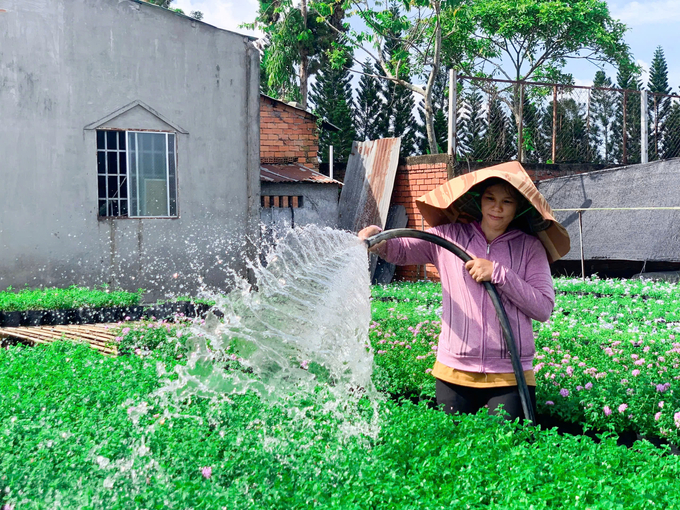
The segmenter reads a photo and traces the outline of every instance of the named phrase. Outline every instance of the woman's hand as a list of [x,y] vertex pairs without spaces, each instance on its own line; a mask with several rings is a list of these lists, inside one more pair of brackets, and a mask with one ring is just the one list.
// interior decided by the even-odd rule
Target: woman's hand
[[476,258],[465,263],[465,267],[473,279],[478,282],[491,281],[491,277],[493,272],[493,262],[482,258]]
[[[357,235],[360,240],[364,241],[369,238],[383,231],[381,228],[375,225],[371,225],[359,231]],[[368,249],[369,252],[373,253],[377,253],[384,244],[385,242],[384,240]]]

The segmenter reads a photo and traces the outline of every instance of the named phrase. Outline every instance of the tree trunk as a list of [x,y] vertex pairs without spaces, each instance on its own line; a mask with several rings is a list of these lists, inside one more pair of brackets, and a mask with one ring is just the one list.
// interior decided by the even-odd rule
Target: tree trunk
[[433,62],[424,97],[425,121],[429,147],[431,154],[438,154],[439,150],[434,129],[434,114],[432,104],[432,91],[436,77],[439,71],[441,60],[441,42],[442,36],[441,31],[440,8],[440,1],[433,2],[433,6],[435,13],[435,34],[434,55]]
[[438,154],[439,150],[434,129],[434,114],[431,97],[432,95],[432,90],[429,86],[427,92],[424,98],[425,124],[429,147],[431,154]]
[[[302,48],[300,52],[300,84],[301,104],[303,109],[307,109],[308,83],[308,77],[307,73],[308,69],[308,56],[306,48]],[[301,0],[301,14],[305,32],[307,28],[307,0]]]

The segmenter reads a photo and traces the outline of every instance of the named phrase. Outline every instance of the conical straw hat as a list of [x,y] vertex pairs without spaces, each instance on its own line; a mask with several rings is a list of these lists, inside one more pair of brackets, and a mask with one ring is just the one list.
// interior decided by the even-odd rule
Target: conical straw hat
[[416,203],[426,222],[432,226],[457,222],[466,223],[481,219],[481,212],[474,196],[468,193],[474,186],[489,178],[500,178],[510,183],[524,196],[537,212],[531,222],[532,233],[540,239],[546,250],[551,263],[561,258],[570,251],[570,239],[566,229],[554,218],[552,210],[546,200],[533,183],[531,179],[519,162],[513,161],[471,172],[454,178],[417,199]]

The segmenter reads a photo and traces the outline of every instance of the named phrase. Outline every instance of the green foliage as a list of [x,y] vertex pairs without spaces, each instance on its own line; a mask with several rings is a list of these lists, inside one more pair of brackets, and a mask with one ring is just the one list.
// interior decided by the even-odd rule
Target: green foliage
[[143,320],[134,322],[126,322],[117,327],[115,341],[119,353],[123,355],[135,354],[141,356],[147,356],[151,355],[155,358],[166,360],[182,359],[188,352],[186,342],[188,333],[183,324],[173,323],[163,320]]
[[325,54],[331,50],[333,43],[337,41],[338,31],[342,31],[342,21],[344,17],[344,9],[341,3],[334,1],[330,2],[333,11],[325,24],[311,4],[304,18],[300,6],[294,6],[290,0],[260,0],[260,8],[255,22],[242,25],[247,28],[262,30],[266,34],[267,42],[261,62],[261,85],[263,93],[285,101],[299,101],[307,96],[306,90],[301,91],[299,78],[303,76],[308,77],[316,73],[321,67]]
[[388,112],[386,108],[384,96],[384,86],[383,81],[371,76],[377,74],[376,70],[368,58],[362,65],[362,70],[363,74],[360,79],[354,108],[355,114],[355,127],[358,141],[374,140],[387,137],[389,130],[389,125]]
[[[161,366],[142,356],[106,358],[83,346],[57,344],[34,348],[16,347],[0,350],[0,502],[23,510],[54,507],[104,509],[153,508],[181,509],[190,508],[284,509],[317,507],[342,509],[451,508],[545,509],[550,508],[673,508],[680,485],[680,459],[640,441],[631,449],[617,446],[614,436],[602,435],[599,444],[587,437],[562,436],[553,430],[535,430],[488,415],[452,416],[407,402],[383,401],[374,407],[365,399],[349,404],[344,418],[327,411],[327,403],[294,399],[265,403],[252,393],[221,399],[186,399],[165,404],[156,392],[167,377],[172,378],[172,365]],[[348,434],[352,426],[374,421],[377,426]]]
[[669,147],[665,140],[667,134],[666,127],[666,121],[670,113],[672,107],[670,98],[663,96],[671,93],[671,88],[668,82],[668,70],[663,49],[659,46],[655,51],[650,68],[648,87],[650,94],[648,94],[650,127],[649,134],[649,161],[662,159],[665,151]]
[[[626,65],[622,65],[617,74],[617,87],[624,90],[617,99],[616,113],[613,128],[613,135],[615,143],[613,155],[616,162],[629,164],[641,162],[641,114],[640,95],[634,92],[629,94],[626,90],[640,90],[642,86],[639,73],[636,68]],[[624,138],[625,140],[625,159],[624,156]],[[624,121],[624,108],[625,110],[625,124]]]
[[605,75],[604,71],[599,70],[595,74],[591,96],[591,142],[594,147],[597,147],[594,160],[598,162],[610,163],[614,161],[613,156],[616,141],[614,137],[614,121],[616,113],[616,97],[611,91],[603,90],[596,90],[596,88],[611,88],[612,84],[611,79]]
[[310,97],[315,106],[315,111],[320,117],[336,126],[339,130],[338,132],[322,129],[319,138],[319,151],[323,162],[328,160],[328,149],[331,144],[334,148],[334,162],[346,162],[351,151],[352,143],[356,137],[353,120],[353,107],[351,79],[349,70],[343,66],[333,67],[327,58],[318,73],[316,81],[312,86]]
[[145,291],[141,289],[134,293],[123,291],[112,291],[104,284],[101,289],[90,289],[74,286],[66,288],[28,289],[14,291],[11,287],[4,291],[0,292],[0,311],[46,310],[65,309],[85,307],[114,307],[134,306],[139,304]]
[[[532,79],[562,83],[571,83],[571,76],[562,72],[568,58],[584,58],[595,63],[608,63],[616,65],[631,60],[628,47],[623,38],[626,29],[625,25],[611,18],[606,1],[600,0],[475,0],[465,3],[455,17],[464,19],[475,28],[466,50],[470,59],[491,66],[493,74],[497,72],[509,80]],[[446,11],[445,16],[455,16],[450,11]],[[509,61],[512,67],[506,70]]]

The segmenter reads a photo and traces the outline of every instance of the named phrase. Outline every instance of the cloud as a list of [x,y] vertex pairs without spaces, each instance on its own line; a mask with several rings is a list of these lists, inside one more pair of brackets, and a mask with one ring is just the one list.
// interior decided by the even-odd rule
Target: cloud
[[202,21],[222,29],[233,31],[243,34],[247,34],[261,37],[261,33],[247,30],[243,28],[238,28],[240,24],[254,21],[259,7],[258,0],[177,0],[172,3],[172,7],[182,9],[187,15],[193,11],[201,11],[204,16]]
[[634,1],[613,8],[611,13],[613,18],[618,19],[630,27],[652,24],[663,24],[680,22],[680,0],[656,0],[642,2]]

